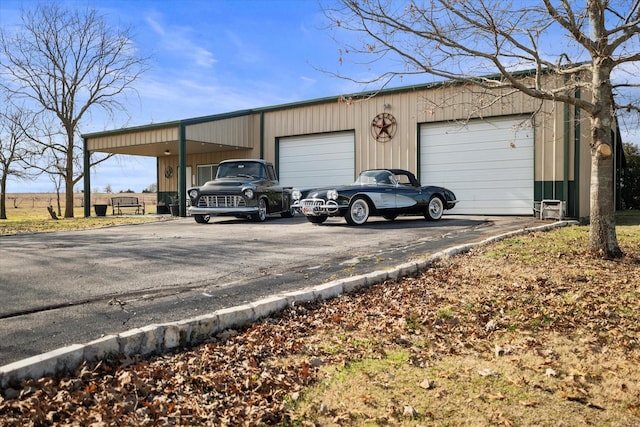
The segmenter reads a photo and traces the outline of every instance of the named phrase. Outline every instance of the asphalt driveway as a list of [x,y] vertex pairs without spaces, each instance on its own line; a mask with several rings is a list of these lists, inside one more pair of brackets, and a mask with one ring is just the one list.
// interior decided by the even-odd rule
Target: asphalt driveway
[[283,292],[305,288],[339,278],[395,266],[413,258],[427,256],[448,247],[482,240],[494,235],[542,224],[533,217],[490,217],[444,216],[441,221],[429,222],[416,218],[402,218],[392,222],[373,218],[362,227],[348,227],[342,219],[331,219],[321,226],[312,225],[300,216],[289,219],[274,218],[262,223],[216,217],[210,224],[196,224],[192,218],[81,231],[0,236],[0,366],[21,359],[75,343],[84,343],[101,336],[151,324],[185,319]]

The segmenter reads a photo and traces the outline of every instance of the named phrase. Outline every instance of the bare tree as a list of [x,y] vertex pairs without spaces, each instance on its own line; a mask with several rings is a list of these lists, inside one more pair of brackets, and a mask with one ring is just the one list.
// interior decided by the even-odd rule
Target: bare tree
[[[57,205],[57,215],[61,216],[61,194],[65,195],[65,206],[69,205],[66,196],[61,190],[66,187],[68,180],[69,149],[65,132],[61,130],[55,119],[52,119],[50,115],[40,115],[38,122],[33,124],[28,130],[29,136],[32,141],[32,149],[34,153],[26,163],[29,169],[34,173],[47,175],[54,186]],[[83,153],[81,144],[75,144],[71,158],[73,171],[80,171],[72,177],[72,187],[83,178],[82,166],[83,162]],[[108,159],[114,155],[101,155],[91,154],[90,166],[94,166]]]
[[[614,258],[623,256],[616,237],[613,175],[612,135],[617,107],[638,111],[638,104],[627,100],[617,106],[614,96],[638,86],[632,79],[623,80],[625,73],[640,60],[640,6],[638,0],[587,0],[583,2],[572,2],[567,0],[515,1],[491,0],[432,0],[399,2],[392,0],[338,0],[340,8],[327,8],[325,12],[337,29],[361,36],[342,50],[343,56],[359,57],[363,54],[369,67],[381,59],[387,68],[367,82],[381,81],[411,74],[427,74],[501,92],[518,91],[536,99],[565,103],[578,107],[589,117],[591,133],[590,251],[598,256]],[[544,85],[544,76],[549,73],[564,77],[564,84],[552,87]],[[522,70],[533,70],[530,78],[522,79]],[[614,70],[619,71],[617,84],[613,82]],[[399,69],[393,69],[395,59]]]
[[26,166],[26,165],[32,153],[30,149],[30,139],[26,131],[33,126],[35,118],[31,112],[23,108],[16,108],[7,101],[3,102],[3,109],[0,113],[0,219],[7,219],[6,207],[7,181],[10,175],[20,180],[33,178]]
[[[52,183],[53,183],[55,190],[56,194],[57,208],[57,216],[61,216],[61,208],[60,195],[62,184],[62,177],[61,175],[53,174],[49,174],[49,178]],[[50,208],[53,209],[52,205]]]
[[59,121],[64,137],[63,143],[54,142],[48,148],[54,152],[53,157],[62,161],[57,172],[64,178],[65,200],[65,217],[73,217],[73,188],[86,172],[77,165],[79,146],[76,136],[82,119],[94,107],[98,107],[111,116],[117,110],[124,111],[124,106],[120,100],[128,90],[133,90],[132,85],[146,69],[146,58],[138,57],[131,41],[129,28],[111,27],[95,10],[89,9],[83,11],[65,9],[60,3],[52,2],[48,4],[40,4],[32,10],[22,10],[22,25],[16,33],[10,33],[8,29],[0,30],[0,48],[6,59],[0,63],[0,84],[16,98],[26,99],[39,106],[42,114],[50,114]]

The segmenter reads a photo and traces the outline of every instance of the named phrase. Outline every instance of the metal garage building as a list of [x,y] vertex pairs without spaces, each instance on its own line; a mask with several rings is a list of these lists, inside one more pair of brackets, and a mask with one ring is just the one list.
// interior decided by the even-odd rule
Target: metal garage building
[[[414,172],[423,185],[430,184],[442,185],[454,190],[460,202],[450,214],[499,215],[533,215],[535,203],[545,199],[564,201],[567,216],[581,218],[589,215],[590,136],[588,120],[580,117],[579,111],[564,104],[535,100],[518,93],[501,96],[498,92],[479,92],[478,88],[448,82],[382,90],[378,92],[328,98],[83,135],[85,146],[85,170],[90,152],[104,152],[157,157],[158,203],[164,204],[177,197],[184,201],[186,187],[202,184],[213,176],[219,161],[232,158],[262,158],[275,163],[282,184],[303,188],[352,182],[361,170],[378,167],[403,168]],[[85,216],[90,215],[90,174],[85,174]],[[554,85],[557,77],[549,75],[544,78],[547,85]],[[186,209],[182,201],[181,214],[185,215]]]

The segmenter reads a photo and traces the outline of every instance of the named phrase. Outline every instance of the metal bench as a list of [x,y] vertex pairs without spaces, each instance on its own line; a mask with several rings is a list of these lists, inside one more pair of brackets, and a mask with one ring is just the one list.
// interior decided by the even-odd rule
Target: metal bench
[[145,205],[144,201],[139,202],[138,197],[128,196],[120,196],[111,198],[112,206],[112,215],[122,215],[122,208],[136,208],[135,214],[145,214]]

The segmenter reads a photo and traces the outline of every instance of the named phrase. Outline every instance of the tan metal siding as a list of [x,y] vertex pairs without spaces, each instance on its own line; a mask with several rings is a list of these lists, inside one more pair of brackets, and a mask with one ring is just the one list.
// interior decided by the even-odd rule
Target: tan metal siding
[[178,140],[178,126],[171,126],[173,127],[135,131],[120,134],[92,137],[87,140],[88,151],[107,151],[114,148],[133,146],[137,146],[154,143],[172,142]]
[[247,148],[257,145],[253,138],[252,126],[255,115],[247,115],[238,117],[203,123],[190,125],[186,126],[186,139],[192,141],[207,143],[226,145],[230,145]]
[[[264,113],[265,123],[265,155],[275,153],[275,139],[282,136],[297,136],[353,129],[353,108],[349,108],[347,104],[338,102],[337,97],[335,102],[326,103],[309,106],[303,106]],[[267,160],[274,160],[272,157]]]

